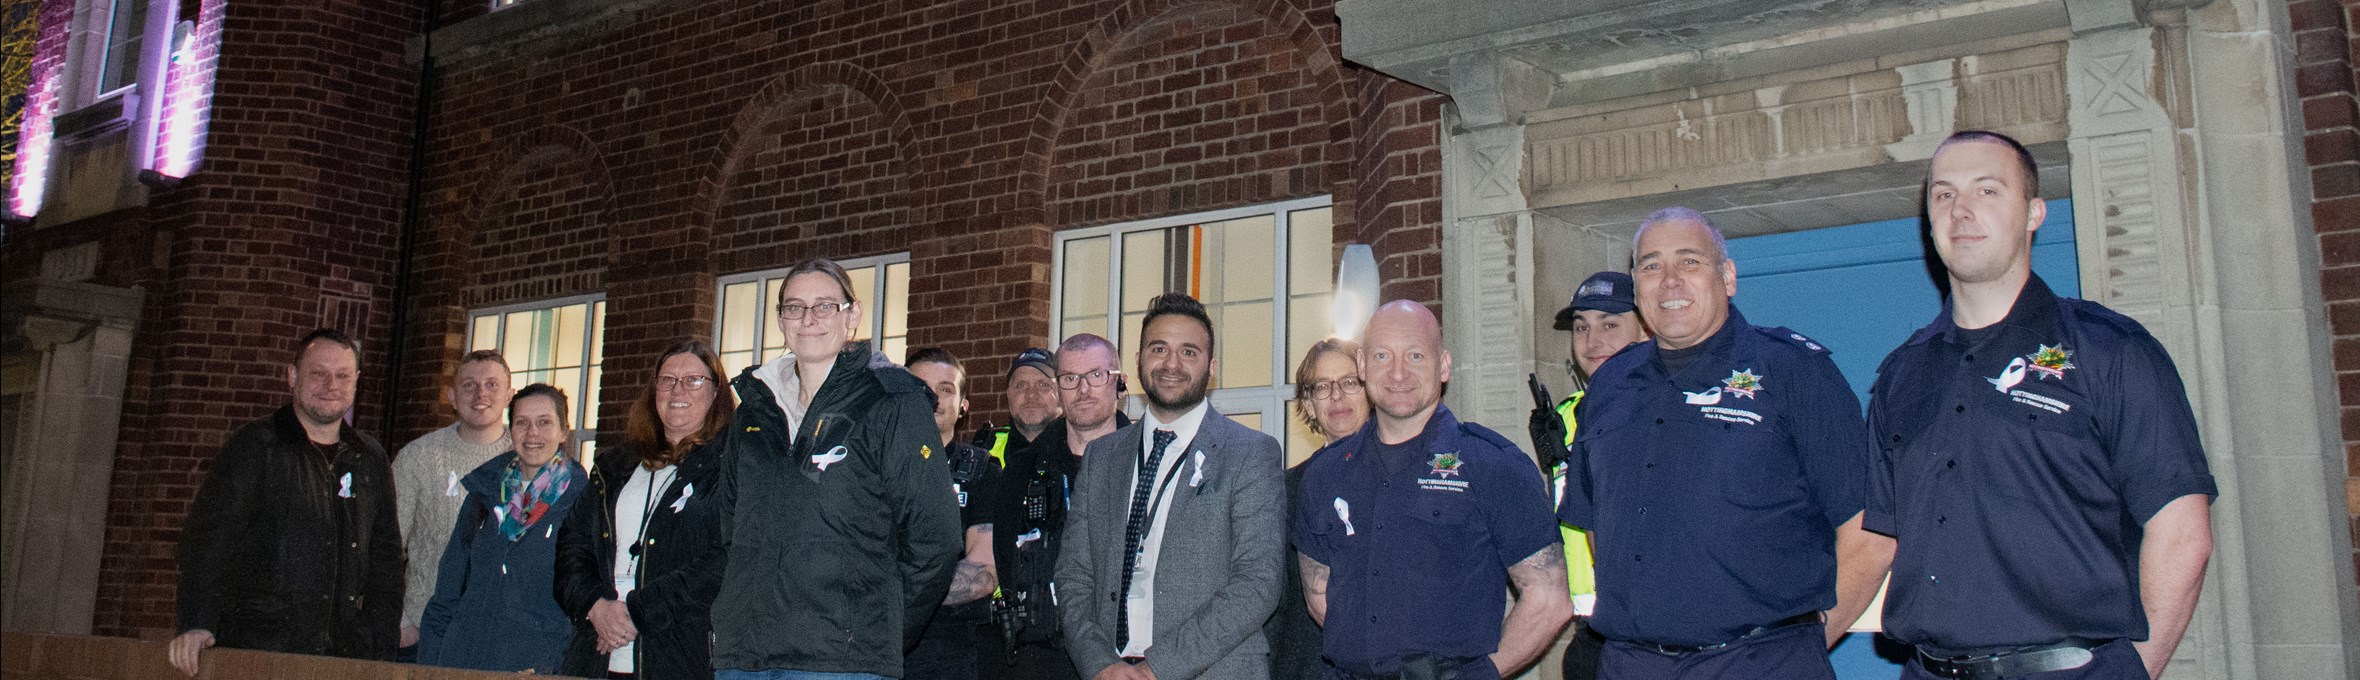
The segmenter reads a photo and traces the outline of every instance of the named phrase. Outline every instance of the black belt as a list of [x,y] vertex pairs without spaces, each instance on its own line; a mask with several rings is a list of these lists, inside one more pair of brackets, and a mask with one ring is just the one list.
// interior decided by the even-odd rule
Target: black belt
[[1922,666],[1930,675],[1961,680],[1999,680],[2038,673],[2082,668],[2095,658],[2094,649],[2109,642],[2105,641],[2071,638],[2059,643],[2026,647],[2005,652],[1983,655],[1943,657],[1920,650],[1918,654]]
[[1778,629],[1809,623],[1816,623],[1822,621],[1822,613],[1818,611],[1809,611],[1755,627],[1746,633],[1735,638],[1716,644],[1698,646],[1665,644],[1642,641],[1624,641],[1645,650],[1668,656],[1679,656],[1723,648]]

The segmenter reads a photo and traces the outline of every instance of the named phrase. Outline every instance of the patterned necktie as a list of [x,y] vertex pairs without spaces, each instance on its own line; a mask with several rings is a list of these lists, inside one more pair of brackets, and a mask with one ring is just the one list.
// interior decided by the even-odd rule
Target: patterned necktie
[[1169,429],[1156,429],[1153,434],[1152,450],[1140,468],[1135,482],[1126,531],[1123,569],[1121,573],[1121,589],[1115,594],[1118,606],[1115,626],[1116,646],[1118,651],[1128,646],[1129,639],[1128,620],[1128,598],[1137,562],[1141,554],[1140,546],[1149,514],[1148,505],[1163,455],[1178,435]]

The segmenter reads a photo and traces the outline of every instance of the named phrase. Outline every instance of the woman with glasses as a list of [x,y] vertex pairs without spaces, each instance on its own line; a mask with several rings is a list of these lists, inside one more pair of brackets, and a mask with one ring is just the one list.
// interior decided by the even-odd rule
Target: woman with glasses
[[[1368,421],[1371,408],[1359,376],[1359,345],[1349,340],[1330,338],[1315,343],[1302,359],[1294,375],[1296,414],[1325,442],[1354,434]],[[1293,568],[1298,559],[1291,545],[1286,556],[1286,579],[1280,599],[1281,607],[1265,627],[1271,646],[1272,680],[1314,680],[1325,677],[1320,626],[1309,615],[1302,588],[1300,569]],[[1296,507],[1295,495],[1300,486],[1302,467],[1298,464],[1287,471],[1288,507]]]
[[711,502],[724,458],[727,425],[736,402],[720,382],[722,370],[718,356],[705,342],[691,339],[675,343],[660,356],[654,378],[629,409],[626,446],[600,455],[589,480],[591,511],[560,530],[556,595],[574,624],[564,673],[582,677],[634,677],[646,680],[711,679],[710,607],[718,587],[718,563],[724,556],[717,503]]
[[716,680],[794,677],[893,678],[904,676],[903,658],[946,595],[964,543],[948,467],[931,458],[943,454],[929,390],[921,381],[851,336],[863,317],[846,271],[824,258],[791,267],[779,291],[776,321],[789,353],[744,372],[732,382],[740,401],[730,424],[730,452],[718,485],[729,549],[712,613]]
[[566,523],[585,485],[586,472],[570,458],[572,436],[565,392],[540,382],[520,390],[510,402],[510,433],[515,448],[481,465],[460,480],[467,496],[439,565],[436,591],[422,614],[418,663],[488,671],[551,674],[559,672],[572,626],[552,595],[558,528]]

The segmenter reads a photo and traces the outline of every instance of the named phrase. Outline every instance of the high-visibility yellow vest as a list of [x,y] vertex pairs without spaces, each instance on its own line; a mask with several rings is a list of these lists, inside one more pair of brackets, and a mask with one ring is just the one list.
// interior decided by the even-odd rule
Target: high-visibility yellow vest
[[1004,470],[1006,466],[1005,456],[1007,446],[1010,440],[1011,428],[1004,427],[992,430],[993,436],[992,444],[988,448],[989,454]]
[[[1595,592],[1594,561],[1589,545],[1587,532],[1560,524],[1561,535],[1566,556],[1569,592],[1577,600],[1577,608],[1586,614],[1588,608],[1578,606],[1581,602],[1594,599]],[[1584,392],[1575,392],[1559,404],[1556,410],[1563,420],[1566,436],[1563,446],[1571,447],[1577,426],[1575,407],[1583,396]],[[1557,491],[1555,500],[1562,501],[1567,466],[1561,462],[1552,472],[1552,487]]]

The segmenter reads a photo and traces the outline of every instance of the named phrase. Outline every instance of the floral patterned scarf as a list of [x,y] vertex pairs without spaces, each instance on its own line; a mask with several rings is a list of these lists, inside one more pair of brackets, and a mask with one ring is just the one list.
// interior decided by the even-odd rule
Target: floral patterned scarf
[[572,467],[560,459],[553,459],[540,467],[532,479],[525,479],[517,464],[513,462],[503,470],[501,482],[502,505],[494,510],[500,521],[500,529],[509,540],[517,541],[562,497],[573,481]]

